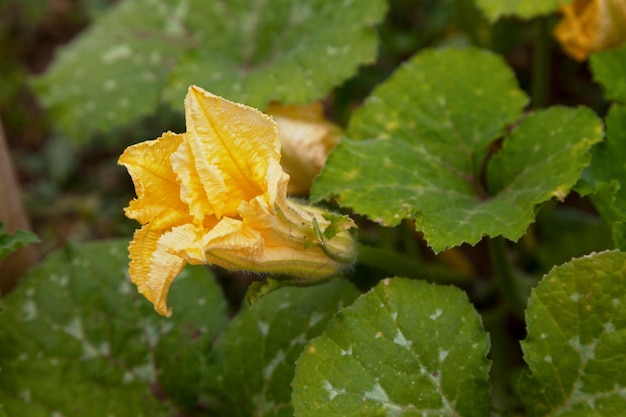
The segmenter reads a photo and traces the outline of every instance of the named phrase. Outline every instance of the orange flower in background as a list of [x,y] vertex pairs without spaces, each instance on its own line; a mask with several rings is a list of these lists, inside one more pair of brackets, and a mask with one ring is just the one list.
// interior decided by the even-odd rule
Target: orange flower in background
[[626,40],[626,0],[573,0],[571,4],[561,5],[560,10],[563,15],[556,27],[553,34],[565,52],[576,60],[581,61],[585,60],[590,53],[618,46]]
[[324,118],[322,105],[317,102],[308,105],[291,105],[287,106],[276,103],[272,103],[265,111],[278,123],[282,150],[282,157],[281,164],[290,178],[288,189],[289,194],[296,195],[308,194],[314,179],[319,173],[324,165],[329,153],[339,141],[343,134],[341,129]]
[[288,274],[305,279],[323,278],[337,273],[353,260],[355,244],[348,231],[354,224],[349,218],[330,214],[321,209],[296,203],[286,198],[289,177],[280,166],[280,142],[276,123],[268,116],[252,108],[230,102],[192,85],[185,100],[186,134],[168,132],[155,140],[144,142],[128,147],[118,161],[127,168],[135,186],[137,196],[124,211],[127,217],[135,219],[143,225],[135,234],[129,246],[130,262],[129,273],[132,281],[161,315],[170,315],[166,300],[170,285],[186,264],[215,264],[231,270],[246,270],[264,273]]

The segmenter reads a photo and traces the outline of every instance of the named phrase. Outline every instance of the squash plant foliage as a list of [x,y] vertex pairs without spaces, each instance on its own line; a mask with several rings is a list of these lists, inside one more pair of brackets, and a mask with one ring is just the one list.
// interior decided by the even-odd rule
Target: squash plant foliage
[[[360,100],[368,71],[362,67],[392,56],[402,36],[385,21],[385,14],[418,9],[433,18],[411,31],[425,36],[413,45],[414,53],[386,73],[349,115],[346,131],[313,184],[309,201],[350,215],[358,226],[359,256],[353,269],[316,285],[295,285],[287,276],[270,277],[268,285],[253,283],[250,298],[256,301],[233,311],[215,277],[226,272],[189,264],[174,282],[167,303],[174,308],[171,318],[160,317],[128,280],[128,237],[113,241],[67,245],[27,274],[18,289],[1,300],[0,325],[0,416],[330,416],[619,416],[626,410],[626,254],[626,164],[626,46],[592,54],[589,65],[594,81],[602,87],[606,101],[601,111],[582,106],[542,106],[525,91],[501,51],[473,35],[486,31],[494,35],[508,25],[518,28],[521,17],[529,28],[552,24],[559,1],[448,0],[428,3],[345,0],[208,1],[200,0],[121,0],[65,48],[33,85],[62,133],[78,144],[166,108],[179,113],[187,86],[195,84],[227,99],[263,109],[273,101],[302,104],[332,96],[337,107]],[[448,27],[455,27],[462,41],[444,38]],[[462,11],[473,12],[474,22],[461,19]],[[478,267],[483,257],[492,262],[490,267]],[[550,43],[550,38],[537,36],[534,42]]]

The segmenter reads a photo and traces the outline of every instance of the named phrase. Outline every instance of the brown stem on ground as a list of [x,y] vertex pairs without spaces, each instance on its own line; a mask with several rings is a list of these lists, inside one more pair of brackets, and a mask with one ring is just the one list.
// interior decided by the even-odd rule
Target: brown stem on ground
[[[7,232],[13,233],[17,230],[31,230],[30,223],[25,211],[22,201],[22,196],[15,172],[9,153],[8,143],[5,137],[1,121],[0,122],[0,220],[4,225]],[[8,256],[0,261],[0,293],[5,294],[15,286],[19,277],[36,262],[36,254],[33,246],[26,246]]]

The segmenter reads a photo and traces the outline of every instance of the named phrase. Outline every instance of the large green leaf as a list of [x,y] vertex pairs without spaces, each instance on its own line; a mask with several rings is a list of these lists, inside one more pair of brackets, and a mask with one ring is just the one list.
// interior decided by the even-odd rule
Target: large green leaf
[[520,378],[520,390],[530,417],[550,416],[574,417],[623,415],[626,405],[626,254],[618,252],[605,252],[577,259],[555,269],[549,273],[532,293],[526,315],[528,334],[527,338],[522,344],[525,359],[531,371],[523,373]]
[[212,366],[206,374],[208,389],[214,393],[228,416],[279,416],[290,417],[294,415],[291,405],[291,382],[294,374],[295,362],[307,341],[321,333],[329,319],[343,306],[349,305],[358,295],[358,291],[345,280],[337,279],[320,286],[300,288],[287,287],[276,290],[255,302],[249,310],[242,311],[230,324],[215,346]]
[[626,106],[615,104],[611,108],[605,120],[606,128],[606,141],[597,145],[593,150],[593,156],[591,164],[583,173],[582,181],[576,186],[582,194],[591,194],[590,197],[605,221],[611,226],[613,241],[618,248],[626,251],[626,165],[623,161],[626,161]]
[[512,15],[518,17],[526,19],[541,15],[548,14],[557,10],[559,4],[569,3],[572,0],[476,0],[476,4],[481,8],[488,18],[492,21],[498,20],[501,16],[508,16]]
[[461,290],[454,287],[441,286],[400,278],[384,279],[372,290],[332,319],[323,334],[309,343],[297,363],[293,397],[295,416],[336,417],[359,416],[486,416],[489,393],[488,372],[490,366],[486,356],[489,346],[488,336],[483,329],[480,317]]
[[[109,130],[155,111],[162,99],[161,95],[173,67],[178,61],[191,41],[184,19],[189,10],[185,1],[161,0],[124,0],[111,8],[98,20],[58,53],[53,63],[41,77],[36,79],[34,85],[42,102],[47,108],[60,129],[69,137],[78,141],[86,140],[95,132]],[[182,97],[177,106],[182,106]]]
[[174,311],[171,319],[160,317],[130,283],[127,273],[127,240],[71,246],[52,255],[24,278],[20,287],[4,299],[4,310],[0,316],[0,401],[9,415],[36,417],[53,415],[103,417],[172,416],[176,410],[194,409],[198,404],[201,355],[208,351],[211,341],[225,320],[225,304],[219,288],[204,267],[190,267],[184,270],[173,285],[169,299]]
[[592,163],[583,173],[582,181],[577,185],[577,190],[583,194],[589,194],[594,204],[604,219],[611,227],[614,242],[618,248],[626,250],[626,166],[624,162],[626,155],[626,82],[626,46],[620,49],[600,52],[591,56],[591,64],[594,77],[603,87],[607,99],[618,101],[611,108],[605,120],[606,128],[606,141],[597,145],[594,149]]
[[590,60],[592,72],[595,80],[601,84],[604,90],[606,99],[618,101],[623,104],[626,104],[626,44],[620,48],[595,53],[591,55]]
[[13,233],[8,233],[5,229],[4,224],[0,221],[0,261],[13,252],[29,244],[41,242],[40,240],[36,235],[31,232],[23,230],[18,230]]
[[355,73],[359,65],[373,61],[377,48],[375,25],[384,15],[386,4],[385,0],[329,2],[324,0],[235,0],[226,2],[199,0],[126,0],[113,7],[58,55],[52,67],[35,83],[40,96],[64,133],[77,140],[87,139],[94,132],[118,126],[155,111],[160,103],[165,102],[180,110],[188,85],[196,84],[216,94],[257,107],[264,107],[272,100],[304,103],[320,98]]
[[[390,79],[380,86],[354,116],[348,131],[349,139],[343,140],[331,154],[312,191],[312,199],[336,197],[338,202],[384,225],[396,225],[404,218],[413,218],[431,247],[437,252],[464,242],[474,244],[484,236],[503,236],[516,241],[534,219],[535,206],[553,197],[562,198],[577,181],[583,168],[589,164],[589,148],[602,138],[602,124],[589,109],[554,108],[530,114],[508,133],[507,129],[520,115],[528,97],[516,86],[513,74],[500,57],[488,52],[475,49],[425,50],[398,70]],[[504,135],[504,146],[494,157],[489,159],[490,147]],[[484,185],[485,164],[488,179]]]

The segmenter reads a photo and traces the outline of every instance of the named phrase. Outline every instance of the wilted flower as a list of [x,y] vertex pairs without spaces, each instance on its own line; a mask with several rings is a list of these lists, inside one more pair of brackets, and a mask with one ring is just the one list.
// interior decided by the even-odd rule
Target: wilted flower
[[264,112],[271,115],[279,127],[282,152],[281,164],[290,178],[288,189],[289,194],[308,194],[314,178],[318,175],[325,163],[328,154],[338,142],[343,133],[341,129],[324,118],[322,105],[317,102],[307,105],[282,105],[278,103],[272,103]]
[[626,41],[626,0],[573,0],[571,4],[561,5],[560,9],[563,15],[554,32],[555,37],[565,52],[576,60],[581,61],[585,60],[591,52],[602,50],[617,46]]
[[322,278],[336,273],[354,258],[354,243],[347,229],[355,226],[349,218],[330,214],[318,208],[296,203],[286,198],[289,177],[280,166],[280,144],[277,127],[270,117],[252,108],[230,102],[192,85],[185,100],[185,109],[187,132],[182,134],[167,132],[157,139],[129,146],[118,161],[128,169],[138,194],[125,210],[126,215],[139,221],[143,226],[136,231],[129,247],[131,261],[129,271],[131,279],[160,314],[169,315],[166,299],[171,283],[186,264],[214,264],[229,269],[292,275],[305,279]]

